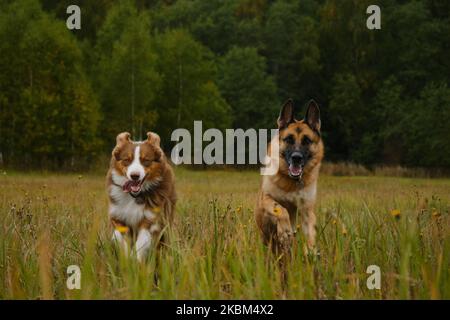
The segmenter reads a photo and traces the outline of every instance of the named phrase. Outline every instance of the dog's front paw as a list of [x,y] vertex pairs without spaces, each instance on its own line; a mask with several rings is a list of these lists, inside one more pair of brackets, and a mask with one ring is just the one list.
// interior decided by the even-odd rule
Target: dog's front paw
[[289,215],[286,210],[279,207],[274,207],[274,213],[277,218],[277,233],[276,235],[279,248],[284,251],[289,250],[292,244],[294,236],[294,232],[290,222]]
[[320,253],[316,246],[309,246],[306,244],[304,244],[303,247],[303,252],[304,256],[310,259],[312,259],[312,261],[315,261],[320,259]]

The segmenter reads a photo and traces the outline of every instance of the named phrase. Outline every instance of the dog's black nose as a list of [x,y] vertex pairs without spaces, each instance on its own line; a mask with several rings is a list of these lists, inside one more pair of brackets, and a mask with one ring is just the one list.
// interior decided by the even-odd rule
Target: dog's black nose
[[140,174],[138,173],[131,173],[130,176],[132,180],[137,181],[139,180],[140,176]]
[[294,152],[291,156],[292,162],[295,164],[301,164],[303,160],[303,155],[299,152]]

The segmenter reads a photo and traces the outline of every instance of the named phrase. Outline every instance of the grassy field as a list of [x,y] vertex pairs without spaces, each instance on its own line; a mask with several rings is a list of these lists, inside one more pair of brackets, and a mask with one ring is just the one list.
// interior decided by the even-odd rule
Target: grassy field
[[[158,285],[154,284],[155,256],[151,256],[146,264],[140,265],[134,260],[116,256],[110,242],[111,232],[107,214],[107,203],[103,176],[55,175],[7,173],[0,176],[0,298],[57,299],[349,299],[450,299],[450,180],[442,180],[372,177],[342,177],[320,176],[317,211],[319,256],[304,256],[302,250],[303,237],[298,233],[288,277],[288,288],[283,292],[277,263],[270,259],[259,238],[253,216],[253,210],[260,177],[257,172],[213,171],[192,171],[176,169],[178,197],[176,222],[172,230],[170,247],[163,251],[160,264]],[[66,286],[68,265],[78,265],[81,269],[81,290],[68,290]],[[381,290],[369,290],[366,285],[368,265],[378,265],[381,269]]]

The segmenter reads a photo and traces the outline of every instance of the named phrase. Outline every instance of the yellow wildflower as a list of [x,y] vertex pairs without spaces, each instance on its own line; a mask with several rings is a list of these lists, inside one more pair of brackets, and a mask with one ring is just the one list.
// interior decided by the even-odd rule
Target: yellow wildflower
[[280,216],[282,212],[281,208],[275,205],[273,211],[273,212],[276,216]]
[[160,207],[155,207],[151,209],[153,210],[152,211],[155,213],[160,213],[161,209]]
[[127,226],[122,225],[118,225],[114,228],[118,231],[123,234],[126,233],[128,233],[129,229]]
[[391,210],[390,213],[391,215],[397,219],[399,219],[401,214],[401,211],[397,209],[393,209],[395,210]]
[[434,208],[433,207],[432,213],[432,217],[435,218],[439,218],[440,214],[441,216],[440,212],[439,212]]

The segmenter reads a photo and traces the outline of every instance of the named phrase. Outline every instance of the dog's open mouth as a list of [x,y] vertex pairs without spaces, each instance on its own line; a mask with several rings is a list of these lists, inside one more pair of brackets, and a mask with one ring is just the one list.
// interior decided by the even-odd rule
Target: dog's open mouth
[[124,192],[139,193],[141,189],[144,179],[143,179],[140,181],[128,180],[123,186],[123,190]]
[[303,171],[303,165],[299,164],[295,164],[291,163],[288,170],[289,172],[289,176],[293,178],[299,179],[302,177]]

